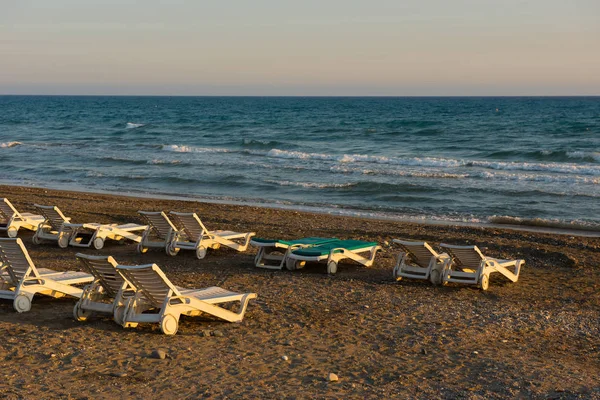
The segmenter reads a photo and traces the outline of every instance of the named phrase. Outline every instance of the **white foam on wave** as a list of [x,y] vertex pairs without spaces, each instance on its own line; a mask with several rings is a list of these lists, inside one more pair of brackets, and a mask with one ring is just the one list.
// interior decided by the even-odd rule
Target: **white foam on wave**
[[147,161],[147,164],[161,165],[164,164],[173,164],[171,165],[180,164],[181,162],[181,160],[168,160],[155,159]]
[[339,184],[331,183],[326,183],[304,182],[285,181],[271,180],[266,180],[263,182],[274,184],[281,186],[295,186],[307,188],[341,188],[355,186],[355,183],[343,183]]
[[18,146],[23,144],[22,142],[14,141],[10,141],[12,142],[8,142],[0,143],[0,148],[10,148]]
[[180,145],[163,145],[161,150],[167,151],[183,153],[228,153],[232,150],[221,148],[209,148],[192,146]]
[[575,151],[571,151],[566,153],[567,157],[577,159],[592,159],[597,162],[600,162],[600,152],[595,152]]
[[269,157],[277,158],[300,159],[306,160],[311,159],[340,162],[341,163],[354,163],[358,162],[367,163],[373,163],[394,165],[417,166],[446,167],[456,167],[467,164],[462,160],[428,157],[421,157],[403,158],[380,156],[365,155],[359,154],[347,154],[337,155],[317,153],[306,153],[304,152],[273,149],[266,154]]
[[132,129],[141,127],[145,125],[146,124],[138,123],[127,122],[126,124],[126,128],[128,129]]

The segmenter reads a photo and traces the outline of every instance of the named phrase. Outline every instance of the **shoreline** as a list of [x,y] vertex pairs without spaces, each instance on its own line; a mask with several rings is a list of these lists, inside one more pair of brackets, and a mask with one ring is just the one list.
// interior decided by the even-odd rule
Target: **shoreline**
[[[109,190],[97,190],[81,188],[64,188],[59,185],[51,186],[28,186],[12,184],[0,183],[0,191],[5,187],[44,190],[51,190],[84,194],[92,194],[133,198],[140,198],[152,200],[164,200],[229,205],[244,207],[255,207],[276,210],[283,210],[324,215],[332,215],[342,217],[405,223],[428,226],[457,226],[471,228],[505,229],[513,231],[594,238],[600,238],[600,230],[591,229],[561,227],[537,225],[504,223],[459,221],[436,219],[423,219],[406,216],[387,215],[383,213],[372,213],[355,210],[339,208],[331,208],[312,206],[304,206],[297,204],[281,204],[265,202],[234,200],[229,200],[217,197],[188,197],[181,195],[173,195],[150,193],[139,193],[131,192],[125,193],[113,192]],[[489,217],[503,220],[519,220],[519,217]],[[563,225],[569,225],[565,223],[557,223]]]

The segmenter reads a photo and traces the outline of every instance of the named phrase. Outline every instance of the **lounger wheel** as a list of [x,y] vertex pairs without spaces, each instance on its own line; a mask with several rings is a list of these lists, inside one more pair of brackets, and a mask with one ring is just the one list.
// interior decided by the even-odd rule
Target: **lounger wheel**
[[199,246],[196,250],[196,255],[198,259],[204,259],[207,253],[207,249],[203,246]]
[[147,252],[148,250],[148,248],[143,246],[142,243],[139,243],[136,248],[136,249],[139,254],[143,254]]
[[17,227],[11,226],[10,226],[7,231],[7,234],[9,238],[13,238],[17,237],[18,229]]
[[73,315],[75,320],[79,322],[81,322],[85,321],[91,316],[92,312],[89,310],[82,309],[79,302],[77,303],[76,303],[73,309]]
[[175,247],[173,244],[168,244],[165,246],[165,250],[168,255],[172,256],[176,256],[178,253],[180,249]]
[[125,319],[126,311],[128,306],[126,305],[122,305],[115,307],[115,308],[113,312],[113,318],[115,322],[125,328],[134,328],[138,326],[138,323],[134,322],[126,322]]
[[489,276],[487,275],[483,275],[479,284],[479,287],[484,291],[488,289],[489,285]]
[[58,239],[58,246],[61,248],[67,248],[69,243],[69,237],[67,234],[61,233],[60,232]]
[[337,262],[333,261],[329,261],[327,265],[327,273],[330,274],[336,274],[337,270]]
[[13,302],[13,306],[16,311],[20,313],[29,311],[31,308],[31,299],[27,296],[23,294],[18,294],[20,295],[17,295]]
[[32,240],[33,244],[37,245],[41,244],[41,240],[38,236],[37,231],[32,238]]
[[286,269],[290,270],[291,271],[304,268],[306,264],[306,262],[302,260],[297,260],[288,258],[286,261]]
[[98,237],[94,239],[93,244],[95,249],[99,250],[103,248],[104,244],[104,239]]
[[430,282],[434,285],[440,285],[442,282],[442,276],[441,272],[437,269],[432,269],[430,275]]
[[175,335],[178,329],[178,319],[174,316],[171,314],[165,314],[161,319],[161,332],[167,335]]

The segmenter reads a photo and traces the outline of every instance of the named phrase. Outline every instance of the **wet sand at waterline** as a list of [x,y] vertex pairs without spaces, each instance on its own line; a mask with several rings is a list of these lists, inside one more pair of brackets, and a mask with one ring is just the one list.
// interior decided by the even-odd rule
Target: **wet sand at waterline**
[[[8,300],[0,300],[1,368],[0,391],[5,398],[104,398],[108,397],[241,398],[600,398],[600,238],[505,230],[496,228],[441,226],[372,220],[244,206],[165,200],[2,186],[0,196],[9,198],[19,210],[33,212],[32,203],[56,205],[75,222],[142,223],[136,210],[197,211],[208,228],[256,232],[258,237],[289,238],[312,236],[349,238],[380,242],[383,248],[370,269],[349,261],[340,263],[336,276],[327,276],[325,264],[309,264],[302,271],[270,271],[253,267],[254,247],[242,254],[223,248],[198,261],[192,251],[182,251],[174,258],[156,249],[140,256],[133,245],[107,241],[103,250],[83,249],[90,254],[110,254],[122,264],[157,263],[177,286],[201,288],[213,285],[240,292],[257,292],[259,297],[251,301],[243,321],[237,325],[206,317],[182,317],[177,336],[161,335],[158,324],[142,324],[129,330],[116,325],[109,316],[98,316],[80,324],[72,319],[73,300],[35,297],[30,313],[17,314]],[[497,274],[492,275],[487,293],[471,286],[436,287],[421,281],[393,281],[392,271],[399,249],[390,244],[394,238],[424,240],[430,243],[478,244],[485,254],[500,258],[522,258],[527,261],[516,284]],[[54,244],[32,245],[30,232],[19,231],[37,267],[78,271],[74,254],[83,250],[78,248],[61,249]],[[164,360],[149,357],[158,348],[168,355]],[[338,374],[338,382],[327,382],[329,373]]]

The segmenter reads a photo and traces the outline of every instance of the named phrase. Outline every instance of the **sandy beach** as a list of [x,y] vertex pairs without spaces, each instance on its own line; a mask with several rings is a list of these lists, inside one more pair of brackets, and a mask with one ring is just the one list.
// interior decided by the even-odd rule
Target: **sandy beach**
[[[600,398],[600,238],[581,237],[475,227],[435,226],[334,216],[244,206],[139,198],[17,187],[1,186],[0,197],[8,197],[19,210],[34,212],[32,204],[56,205],[76,222],[142,222],[137,210],[196,211],[210,229],[253,231],[264,238],[333,237],[378,241],[383,248],[370,269],[349,261],[340,263],[336,276],[327,276],[325,264],[308,264],[302,271],[269,271],[253,267],[254,247],[242,254],[226,249],[210,252],[204,260],[198,260],[192,251],[171,257],[156,249],[139,256],[133,244],[109,243],[101,250],[85,249],[88,254],[110,254],[123,264],[157,263],[175,284],[186,287],[219,286],[239,292],[257,292],[259,297],[250,303],[244,320],[239,325],[202,317],[182,317],[177,336],[161,335],[158,325],[144,324],[125,330],[107,316],[99,316],[81,324],[72,319],[73,299],[35,298],[30,313],[16,314],[9,300],[0,300],[1,368],[0,397],[35,399],[143,398],[349,398]],[[394,238],[424,240],[430,243],[477,244],[488,255],[500,258],[521,258],[527,261],[517,284],[494,274],[487,293],[471,286],[435,287],[424,281],[394,281],[392,271],[399,249],[390,244]],[[32,232],[21,231],[18,236],[23,239],[36,266],[61,270],[79,270],[74,248],[61,249],[54,244],[32,245]],[[168,355],[164,360],[149,358],[151,351],[162,348]],[[329,372],[339,375],[338,382],[327,382]],[[223,336],[209,336],[217,330]]]

